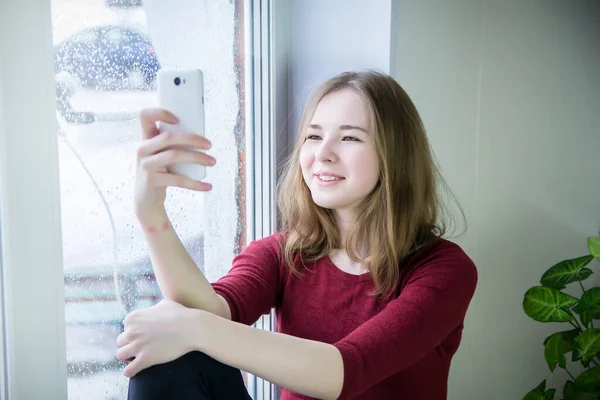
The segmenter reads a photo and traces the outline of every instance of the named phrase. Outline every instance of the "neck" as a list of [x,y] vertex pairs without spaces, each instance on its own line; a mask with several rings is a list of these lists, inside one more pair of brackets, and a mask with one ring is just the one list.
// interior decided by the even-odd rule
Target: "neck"
[[334,215],[340,234],[341,244],[343,248],[346,239],[349,233],[351,228],[354,221],[354,215],[347,211],[343,210],[334,210]]
[[[344,250],[348,250],[345,248],[346,244],[346,240],[352,227],[355,220],[355,213],[345,210],[334,210],[334,215],[340,234],[340,248]],[[354,248],[354,253],[358,256],[362,256],[362,251],[358,248]]]

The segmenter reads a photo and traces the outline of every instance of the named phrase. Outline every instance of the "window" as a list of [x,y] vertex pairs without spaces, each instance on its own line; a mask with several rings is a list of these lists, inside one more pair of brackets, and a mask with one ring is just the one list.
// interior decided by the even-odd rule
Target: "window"
[[93,43],[98,40],[97,39],[98,35],[96,30],[92,29],[88,29],[83,31],[78,34],[73,36],[72,41],[73,42],[79,44],[89,44]]
[[246,183],[253,169],[246,163],[247,143],[252,131],[247,130],[245,104],[247,74],[245,56],[244,1],[182,1],[177,9],[164,2],[148,1],[144,6],[121,8],[94,1],[52,0],[54,45],[56,64],[58,101],[64,104],[59,111],[59,153],[66,306],[65,310],[69,399],[101,399],[120,399],[126,396],[127,380],[121,373],[123,365],[115,359],[116,338],[122,331],[122,320],[130,311],[154,305],[160,298],[145,243],[131,207],[135,170],[135,151],[139,143],[140,132],[137,110],[156,105],[156,74],[161,67],[196,67],[203,70],[205,78],[205,106],[207,135],[213,143],[212,153],[218,157],[218,167],[209,170],[207,180],[215,185],[212,194],[203,194],[174,189],[169,190],[166,204],[172,223],[192,257],[210,280],[214,280],[228,272],[233,256],[246,245],[247,223]]
[[[9,304],[4,320],[8,328],[2,398],[63,398],[63,388],[69,399],[124,399],[127,381],[121,374],[122,365],[114,359],[116,336],[120,333],[122,320],[129,311],[151,305],[160,298],[142,236],[132,208],[135,155],[140,135],[137,114],[141,108],[156,106],[156,71],[166,67],[196,67],[204,70],[206,129],[220,166],[209,170],[207,179],[215,187],[210,195],[170,189],[166,206],[174,226],[185,245],[209,280],[215,281],[229,270],[232,258],[252,239],[272,233],[273,227],[273,141],[272,68],[269,23],[272,4],[268,1],[232,0],[179,0],[178,6],[157,0],[140,2],[108,1],[29,0],[3,8],[1,22],[18,17],[20,26],[1,24],[0,51],[10,50],[12,57],[0,64],[0,196],[9,217],[1,223],[10,254],[1,254]],[[258,399],[269,398],[273,388],[267,383],[247,375],[248,390]],[[56,101],[56,115],[43,114],[51,108],[50,98],[44,96],[51,83]],[[29,117],[27,135],[8,135]],[[268,315],[256,324],[260,328],[271,329]],[[29,77],[23,84],[5,77],[22,75]],[[43,41],[49,35],[51,18],[52,45]],[[25,153],[27,143],[40,143]],[[60,206],[53,201],[60,190]]]

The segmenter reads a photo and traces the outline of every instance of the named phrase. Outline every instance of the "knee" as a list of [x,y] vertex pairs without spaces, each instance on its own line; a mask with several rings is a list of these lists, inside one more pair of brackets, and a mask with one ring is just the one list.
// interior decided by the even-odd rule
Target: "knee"
[[207,372],[210,371],[212,359],[204,354],[197,352],[190,352],[172,361],[166,363],[154,365],[143,370],[130,379],[128,399],[133,400],[143,399],[148,400],[171,398],[197,398],[199,399],[210,398],[203,395],[207,393]]
[[163,364],[158,364],[147,368],[136,375],[157,377],[158,375],[165,379],[165,375],[174,375],[179,376],[192,375],[196,376],[200,373],[210,371],[214,371],[227,366],[210,357],[204,353],[197,351],[191,351],[174,360]]
[[187,353],[173,361],[173,362],[184,368],[188,369],[192,369],[198,371],[203,371],[207,370],[212,371],[218,370],[224,368],[232,368],[216,360],[202,352],[198,351],[194,351]]
[[216,360],[202,352],[198,351],[193,351],[184,355],[175,361],[180,362],[180,365],[188,370],[193,370],[200,374],[205,373],[214,377],[217,376],[228,376],[232,374],[239,373],[239,370]]

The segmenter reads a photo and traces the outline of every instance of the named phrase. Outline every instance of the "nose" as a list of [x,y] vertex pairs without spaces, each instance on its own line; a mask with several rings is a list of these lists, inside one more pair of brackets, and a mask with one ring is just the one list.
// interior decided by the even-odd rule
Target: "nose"
[[327,140],[322,140],[319,145],[316,151],[315,155],[315,159],[320,162],[334,162],[338,159],[335,147],[331,141]]

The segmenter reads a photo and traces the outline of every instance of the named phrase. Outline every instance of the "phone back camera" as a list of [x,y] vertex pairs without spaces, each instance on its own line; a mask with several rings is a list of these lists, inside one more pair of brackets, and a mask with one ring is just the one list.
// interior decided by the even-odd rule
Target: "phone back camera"
[[179,84],[180,86],[181,81],[179,77],[176,77],[174,80],[174,84],[178,86]]

